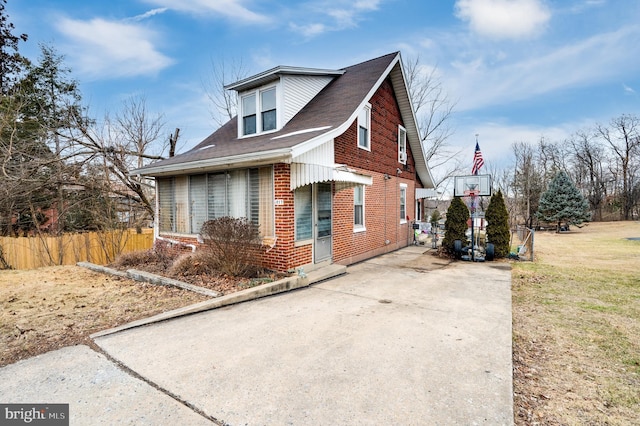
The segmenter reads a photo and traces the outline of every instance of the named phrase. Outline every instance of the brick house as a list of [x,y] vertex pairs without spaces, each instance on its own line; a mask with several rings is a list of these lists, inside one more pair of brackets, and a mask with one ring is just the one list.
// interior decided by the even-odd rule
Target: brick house
[[189,151],[131,172],[155,178],[157,199],[156,236],[197,245],[199,229],[206,220],[222,216],[246,217],[260,226],[262,241],[259,260],[264,266],[284,272],[297,267],[329,263],[350,264],[406,246],[413,241],[412,221],[421,219],[421,193],[433,187],[409,95],[399,51],[338,70],[280,66],[226,86],[238,94],[238,115]]

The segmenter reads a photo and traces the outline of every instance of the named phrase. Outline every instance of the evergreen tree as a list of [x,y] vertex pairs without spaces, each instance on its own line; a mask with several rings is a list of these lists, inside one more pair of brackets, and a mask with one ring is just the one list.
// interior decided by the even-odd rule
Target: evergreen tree
[[494,245],[494,250],[495,257],[506,257],[509,253],[510,249],[509,245],[510,239],[509,218],[505,202],[501,191],[499,190],[491,196],[488,207],[485,212],[485,217],[488,223],[486,228],[487,240]]
[[553,179],[549,185],[548,189],[541,196],[537,213],[538,218],[542,221],[547,222],[555,222],[559,232],[562,223],[571,224],[579,224],[590,219],[588,202],[572,182],[569,177],[564,171],[560,171]]
[[8,16],[5,9],[6,0],[0,0],[0,94],[5,95],[9,93],[16,82],[25,66],[29,61],[18,52],[19,47],[18,45],[20,41],[27,41],[28,37],[26,34],[14,35],[13,31],[15,28],[13,23],[8,20]]
[[463,202],[460,197],[454,197],[447,211],[445,226],[445,235],[442,242],[442,246],[447,253],[454,254],[454,240],[460,240],[463,242],[463,246],[466,241],[466,237],[465,233],[467,229],[467,222],[470,217],[469,210]]

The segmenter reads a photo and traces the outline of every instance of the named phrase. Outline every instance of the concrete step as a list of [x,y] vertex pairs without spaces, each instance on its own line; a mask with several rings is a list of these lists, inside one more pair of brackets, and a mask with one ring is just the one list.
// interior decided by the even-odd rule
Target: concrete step
[[347,271],[347,267],[343,265],[333,264],[329,264],[331,265],[324,266],[309,272],[306,274],[309,281],[309,285],[313,284],[345,274]]

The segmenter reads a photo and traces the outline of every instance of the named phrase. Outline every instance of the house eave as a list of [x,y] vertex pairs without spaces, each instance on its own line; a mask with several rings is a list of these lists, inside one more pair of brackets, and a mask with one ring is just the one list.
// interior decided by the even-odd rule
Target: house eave
[[224,86],[226,90],[244,91],[267,83],[278,79],[280,75],[296,75],[319,76],[338,76],[344,74],[344,70],[338,70],[311,68],[284,66],[278,66],[263,72]]
[[289,163],[292,157],[290,148],[265,152],[254,153],[195,161],[154,167],[153,165],[140,169],[133,170],[130,174],[135,175],[158,177],[199,173],[240,168],[255,167],[278,163]]

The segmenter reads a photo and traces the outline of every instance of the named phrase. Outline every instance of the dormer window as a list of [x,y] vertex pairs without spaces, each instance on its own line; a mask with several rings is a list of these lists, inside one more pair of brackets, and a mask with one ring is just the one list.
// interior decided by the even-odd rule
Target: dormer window
[[262,127],[262,131],[276,130],[276,88],[274,87],[260,93],[261,99],[261,109]]
[[263,89],[259,89],[241,96],[241,112],[242,122],[239,136],[246,136],[276,130],[277,128],[277,104],[276,87],[272,86]]
[[243,135],[255,134],[257,129],[256,124],[256,97],[255,93],[243,97],[242,100],[243,126]]

